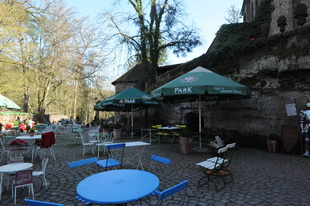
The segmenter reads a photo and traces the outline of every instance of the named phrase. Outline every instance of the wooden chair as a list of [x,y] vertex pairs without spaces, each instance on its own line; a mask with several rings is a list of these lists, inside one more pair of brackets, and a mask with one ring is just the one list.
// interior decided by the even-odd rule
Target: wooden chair
[[[215,157],[215,161],[210,161],[211,159],[213,160],[213,158],[208,159],[205,161],[196,164],[201,168],[201,169],[204,175],[198,182],[198,186],[202,186],[201,182],[203,179],[207,179],[206,183],[203,184],[206,184],[212,182],[214,185],[217,192],[226,187],[226,183],[224,178],[227,174],[224,167],[224,163],[223,159],[226,159],[224,158],[224,154],[227,150],[227,147],[223,147],[218,150],[218,155],[219,156]],[[216,179],[219,179],[223,181],[223,187],[222,187],[219,189],[218,190]]]
[[[227,151],[225,155],[225,158],[217,157],[213,157],[208,159],[208,161],[215,162],[218,158],[218,162],[222,164],[222,170],[225,171],[225,176],[226,177],[230,177],[230,180],[227,181],[226,178],[225,178],[224,179],[226,184],[230,183],[234,181],[232,172],[227,168],[230,166],[233,156],[236,145],[236,143],[231,143],[226,145]],[[222,172],[223,173],[224,175],[224,172]]]

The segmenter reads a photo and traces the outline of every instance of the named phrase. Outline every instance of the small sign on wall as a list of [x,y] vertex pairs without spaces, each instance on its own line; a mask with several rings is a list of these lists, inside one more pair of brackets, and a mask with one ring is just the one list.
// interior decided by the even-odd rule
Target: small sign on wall
[[286,108],[287,116],[297,116],[297,112],[296,105],[295,103],[289,103],[291,104],[286,104]]

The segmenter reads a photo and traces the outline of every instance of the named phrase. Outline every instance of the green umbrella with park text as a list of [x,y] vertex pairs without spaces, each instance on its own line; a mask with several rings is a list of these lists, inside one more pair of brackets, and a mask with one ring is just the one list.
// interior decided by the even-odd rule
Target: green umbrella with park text
[[[150,93],[154,98],[166,102],[189,102],[198,100],[199,104],[199,134],[201,133],[201,101],[212,101],[229,100],[246,98],[250,98],[250,91],[248,87],[223,76],[209,70],[200,66],[199,66],[194,69],[161,86]],[[201,148],[201,135],[199,135],[200,148]]]

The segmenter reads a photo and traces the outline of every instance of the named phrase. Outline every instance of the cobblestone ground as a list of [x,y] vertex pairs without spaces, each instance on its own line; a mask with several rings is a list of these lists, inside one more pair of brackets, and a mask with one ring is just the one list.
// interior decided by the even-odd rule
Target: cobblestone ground
[[[254,205],[265,206],[310,206],[310,158],[305,158],[297,155],[279,154],[268,153],[267,151],[239,147],[235,150],[233,159],[230,169],[234,175],[234,182],[226,186],[223,190],[216,192],[213,185],[205,185],[197,187],[198,180],[203,177],[203,173],[196,164],[210,157],[209,153],[194,152],[189,155],[180,154],[178,143],[155,143],[146,147],[143,155],[144,169],[149,171],[150,167],[150,156],[154,154],[171,159],[171,166],[168,170],[167,179],[167,186],[171,186],[185,180],[189,180],[188,193],[186,200],[186,205],[191,206],[202,206],[206,205],[223,206],[221,205],[234,206],[243,205],[250,206]],[[64,136],[57,139],[57,143],[54,148],[57,160],[50,158],[48,163],[47,172],[47,177],[49,184],[48,190],[42,184],[41,178],[34,178],[35,192],[35,199],[38,200],[62,203],[68,206],[83,205],[75,201],[75,191],[77,183],[89,175],[98,172],[95,166],[87,170],[80,168],[75,168],[71,173],[68,167],[69,162],[86,158],[92,157],[91,153],[87,153],[83,158],[82,153],[82,145],[76,143],[74,139],[68,139]],[[11,195],[11,190],[4,189],[0,205],[13,205],[13,201]],[[17,193],[17,205],[23,205],[23,198],[31,198],[27,189],[18,188]],[[163,205],[176,205],[181,196],[176,194]],[[126,159],[134,155],[139,147],[125,149],[125,155]],[[40,169],[41,165],[41,158],[36,158],[34,165],[34,169]],[[161,165],[156,165],[155,172],[163,173],[165,167]],[[31,161],[30,151],[25,157],[25,161]],[[134,168],[134,165],[125,164],[124,168]],[[123,139],[122,141],[132,141],[132,139]],[[5,164],[4,157],[0,165]]]

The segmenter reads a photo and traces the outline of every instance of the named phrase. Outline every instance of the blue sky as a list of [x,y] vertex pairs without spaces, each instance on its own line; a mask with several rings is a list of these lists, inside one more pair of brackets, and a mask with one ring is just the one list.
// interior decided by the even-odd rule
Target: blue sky
[[[189,22],[194,22],[200,30],[199,34],[203,40],[203,45],[194,49],[192,53],[190,53],[185,57],[177,58],[175,55],[171,54],[167,63],[168,64],[184,63],[200,56],[207,51],[214,38],[216,33],[222,24],[227,24],[225,17],[228,17],[227,10],[229,8],[233,5],[238,9],[242,7],[243,0],[182,0],[185,7],[185,11],[188,15]],[[115,0],[66,0],[68,7],[72,7],[82,16],[88,16],[94,20],[99,13],[112,8],[112,4]],[[130,6],[124,3],[122,10],[125,10]]]

